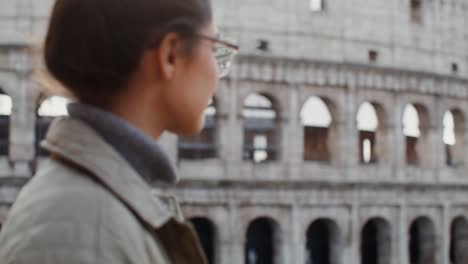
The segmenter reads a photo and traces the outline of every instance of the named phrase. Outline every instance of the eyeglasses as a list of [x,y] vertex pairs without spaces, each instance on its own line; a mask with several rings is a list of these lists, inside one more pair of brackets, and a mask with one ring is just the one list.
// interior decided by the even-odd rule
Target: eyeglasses
[[229,72],[232,65],[233,60],[239,49],[239,46],[225,40],[223,40],[217,37],[213,37],[202,34],[198,34],[199,37],[213,42],[215,44],[213,48],[213,52],[216,60],[218,77],[221,78],[225,77]]

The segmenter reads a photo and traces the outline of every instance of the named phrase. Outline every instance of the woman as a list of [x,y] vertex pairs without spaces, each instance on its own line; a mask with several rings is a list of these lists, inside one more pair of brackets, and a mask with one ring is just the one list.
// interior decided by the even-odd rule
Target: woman
[[174,201],[153,195],[148,183],[175,182],[176,178],[171,165],[154,141],[165,131],[186,135],[198,132],[203,127],[203,112],[216,90],[218,78],[226,72],[237,47],[219,39],[213,23],[209,0],[57,0],[54,6],[45,43],[45,63],[49,72],[72,93],[78,102],[68,105],[69,117],[54,120],[42,145],[52,156],[23,189],[14,204],[0,236],[0,264],[27,263],[135,263],[139,264],[184,263],[206,263],[205,259],[192,229],[184,222]]

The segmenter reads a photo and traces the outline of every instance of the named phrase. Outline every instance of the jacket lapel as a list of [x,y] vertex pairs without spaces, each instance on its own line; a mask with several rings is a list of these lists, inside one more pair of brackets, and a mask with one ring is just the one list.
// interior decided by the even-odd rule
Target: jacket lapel
[[82,168],[89,172],[118,198],[124,203],[147,224],[155,228],[159,228],[175,215],[164,207],[160,200],[153,196],[150,188],[133,169],[124,158],[109,145],[92,129],[80,120],[65,117],[57,119],[52,123],[44,141],[41,142],[41,146],[50,152]]
[[123,157],[101,138],[95,131],[82,121],[68,117],[54,119],[47,133],[45,140],[40,145],[54,155],[85,170],[119,199],[159,236],[173,264],[184,264],[189,263],[200,264],[207,263],[196,234],[192,227],[184,223],[184,220],[177,202],[174,197],[153,193],[149,187]]

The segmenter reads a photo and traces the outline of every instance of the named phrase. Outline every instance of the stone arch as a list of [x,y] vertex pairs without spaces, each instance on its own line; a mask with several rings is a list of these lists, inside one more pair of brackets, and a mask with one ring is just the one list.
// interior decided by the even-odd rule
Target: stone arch
[[243,159],[257,163],[279,160],[281,141],[280,129],[281,131],[280,119],[280,115],[278,102],[275,98],[268,94],[262,93],[252,93],[247,96],[243,102],[242,114],[243,126]]
[[207,258],[209,264],[215,263],[216,257],[216,246],[219,240],[218,237],[218,231],[215,224],[209,218],[203,217],[191,217],[189,220],[193,226],[198,236],[205,254]]
[[0,87],[0,156],[8,156],[9,154],[10,129],[11,115],[13,106],[13,102],[11,97]]
[[317,90],[313,89],[312,91],[308,91],[301,94],[301,97],[299,103],[300,108],[298,108],[297,116],[300,116],[302,110],[304,106],[311,97],[317,97],[321,99],[326,106],[333,120],[338,123],[344,121],[345,117],[344,114],[339,106],[343,100],[342,101],[339,95],[338,98],[334,98],[334,93],[327,93],[320,89]]
[[278,121],[282,121],[288,118],[288,96],[288,92],[283,85],[269,83],[253,82],[240,82],[241,89],[239,91],[237,105],[237,113],[239,117],[243,116],[244,105],[246,100],[250,95],[254,94],[258,94],[266,97],[273,103],[273,107],[277,115]]
[[218,133],[219,122],[218,107],[218,100],[214,97],[210,102],[209,106],[205,110],[205,120],[203,129],[198,134],[190,136],[181,136],[178,140],[178,160],[189,160],[212,159],[216,158],[218,155],[218,148],[219,144]]
[[[186,219],[194,219],[199,218],[209,220],[214,230],[214,246],[213,263],[222,263],[225,256],[224,245],[233,241],[235,241],[243,246],[244,234],[248,222],[244,222],[247,218],[242,217],[243,222],[234,222],[235,226],[230,226],[234,223],[231,220],[232,215],[231,215],[228,208],[224,205],[218,204],[203,204],[188,202],[181,202],[180,205]],[[235,231],[231,230],[235,227]],[[237,257],[242,258],[242,255]]]
[[436,231],[434,223],[430,218],[425,216],[422,216],[415,219],[411,224],[409,228],[409,264],[435,264],[437,261],[437,242]]
[[[391,114],[395,105],[393,97],[384,91],[372,91],[366,90],[358,92],[356,100],[356,106],[354,114],[357,117],[361,105],[368,102],[374,109],[376,113],[378,121],[378,125],[377,129],[374,133],[375,137],[375,141],[374,152],[375,158],[379,164],[391,164],[393,160],[392,156],[394,148],[391,142],[392,135],[395,124],[395,120],[393,119]],[[357,143],[359,148],[358,149],[362,148],[361,138],[359,134]],[[356,126],[358,133],[360,127]]]
[[[309,96],[302,106],[300,114],[302,127],[303,127],[303,159],[306,161],[331,162],[336,152],[337,146],[335,146],[337,134],[337,127],[336,122],[337,116],[335,107],[332,101],[325,97],[315,96]],[[313,115],[316,111],[320,111],[320,115]]]
[[[405,137],[405,156],[406,164],[410,166],[420,166],[424,167],[429,166],[431,162],[430,155],[431,144],[429,136],[432,124],[429,114],[428,109],[425,105],[418,103],[409,103],[404,106],[402,114],[401,121],[403,125],[403,133]],[[410,124],[414,121],[414,125]]]
[[[358,145],[360,161],[363,164],[368,164],[377,163],[381,161],[387,161],[389,155],[388,150],[389,148],[387,140],[388,134],[388,117],[382,105],[373,101],[363,101],[357,109],[356,118],[357,124],[357,128],[359,132],[359,145]],[[359,124],[362,123],[373,121],[374,120],[361,120],[368,118],[375,119],[376,124],[371,127],[364,127]],[[365,143],[368,142],[368,149],[370,153],[366,159],[366,152]],[[363,114],[364,110],[367,114]]]
[[37,116],[42,117],[53,117],[64,116],[68,115],[67,109],[66,106],[70,101],[70,99],[65,97],[56,95],[48,96],[41,94],[38,99],[37,110],[36,112]]
[[306,243],[305,247],[306,251],[306,263],[309,264],[315,263],[328,264],[336,264],[340,263],[341,255],[341,232],[337,223],[329,218],[319,218],[310,224],[306,233]]
[[269,217],[258,217],[251,221],[248,226],[246,232],[246,236],[244,251],[244,263],[249,264],[259,264],[263,263],[268,264],[276,264],[281,263],[282,230],[280,226],[276,221]]
[[391,227],[389,223],[386,219],[380,217],[376,217],[370,219],[363,225],[361,233],[361,264],[390,264],[391,262],[392,251],[391,238]]
[[[392,95],[387,92],[381,91],[363,91],[363,93],[359,94],[356,99],[356,106],[360,106],[364,103],[368,102],[374,107],[377,113],[377,116],[382,127],[388,127],[394,125],[394,120],[391,119],[391,110],[394,108],[395,104],[391,97]],[[355,111],[354,115],[356,116],[360,108],[355,108]]]
[[53,119],[60,116],[68,115],[66,105],[70,100],[66,98],[61,96],[52,96],[46,97],[43,93],[38,99],[39,101],[37,105],[35,130],[36,136],[35,148],[36,150],[36,156],[47,156],[48,152],[40,147],[40,143],[45,137],[47,131]]
[[450,233],[450,246],[449,259],[450,263],[455,264],[461,264],[468,263],[468,255],[467,251],[468,245],[468,221],[466,217],[462,216],[457,216],[459,217],[454,218],[451,224]]
[[443,138],[445,149],[445,158],[444,160],[446,165],[451,167],[455,167],[463,165],[465,158],[465,130],[466,126],[465,122],[465,117],[463,113],[460,109],[456,108],[452,108],[444,113],[443,120]]

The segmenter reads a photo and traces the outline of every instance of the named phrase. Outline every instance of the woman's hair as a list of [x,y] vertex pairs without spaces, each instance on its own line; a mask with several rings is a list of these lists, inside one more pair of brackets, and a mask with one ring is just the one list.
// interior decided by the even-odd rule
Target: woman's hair
[[53,9],[44,47],[44,57],[46,66],[51,75],[57,79],[79,99],[89,102],[115,94],[125,88],[131,74],[135,72],[145,49],[158,46],[167,32],[177,32],[184,42],[185,51],[190,54],[197,31],[212,20],[210,0],[57,0]]

